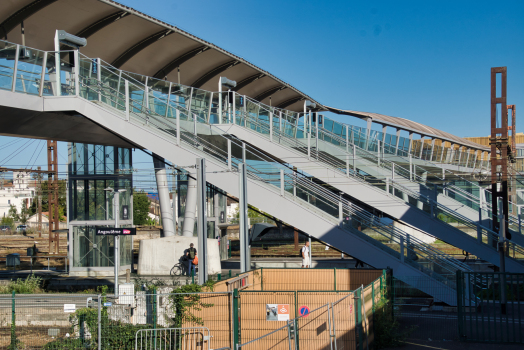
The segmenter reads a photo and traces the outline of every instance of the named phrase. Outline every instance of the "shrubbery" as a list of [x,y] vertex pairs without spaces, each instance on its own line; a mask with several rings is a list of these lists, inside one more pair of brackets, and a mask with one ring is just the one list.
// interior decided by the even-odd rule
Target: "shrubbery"
[[13,292],[13,291],[17,294],[30,294],[43,292],[42,291],[43,278],[31,274],[25,279],[18,279],[14,281],[9,282],[6,286],[0,286],[0,294],[9,294]]

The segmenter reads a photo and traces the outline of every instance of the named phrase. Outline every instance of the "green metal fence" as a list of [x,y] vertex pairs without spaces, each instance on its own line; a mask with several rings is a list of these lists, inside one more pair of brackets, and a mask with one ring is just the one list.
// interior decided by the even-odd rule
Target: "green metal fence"
[[458,316],[459,339],[466,341],[504,343],[524,343],[524,273],[474,272],[465,273],[457,270]]

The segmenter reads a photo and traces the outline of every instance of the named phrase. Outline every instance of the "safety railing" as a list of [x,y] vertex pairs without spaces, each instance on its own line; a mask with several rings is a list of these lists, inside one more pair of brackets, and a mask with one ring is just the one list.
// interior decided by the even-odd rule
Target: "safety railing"
[[[79,64],[69,65],[58,65],[58,73],[52,62],[60,62],[64,55],[59,53],[49,62],[55,53],[44,52],[48,65],[42,65],[42,74],[51,84],[53,96],[62,96],[70,93],[106,107],[124,119],[142,124],[164,134],[169,134],[175,137],[177,144],[187,146],[207,157],[211,157],[220,162],[229,170],[234,171],[240,162],[247,162],[245,154],[241,159],[231,156],[231,146],[240,147],[250,160],[247,164],[249,171],[248,176],[253,180],[265,184],[267,188],[276,193],[294,200],[301,199],[300,203],[322,217],[327,218],[337,227],[344,217],[350,218],[355,225],[339,225],[346,231],[360,235],[390,254],[447,283],[452,283],[447,276],[459,268],[468,270],[466,266],[461,266],[454,259],[411,238],[403,231],[382,224],[369,213],[364,215],[364,210],[338,197],[313,182],[307,174],[298,173],[239,141],[225,137],[222,131],[211,126],[207,128],[209,133],[224,138],[225,144],[229,145],[228,150],[221,149],[197,134],[198,122],[210,122],[212,104],[205,105],[192,87],[176,90],[183,96],[173,104],[169,96],[173,91],[173,84],[166,83],[168,90],[168,99],[163,98],[161,94],[162,85],[159,83],[150,88],[147,77],[144,84],[130,74],[119,70],[98,59],[92,59],[74,52],[75,61]],[[376,241],[368,232],[390,238],[392,248]],[[53,87],[56,80],[51,74],[59,74],[64,77],[61,90]],[[208,113],[195,113],[185,108],[186,105],[198,107],[202,112],[208,107]],[[362,231],[354,227],[357,223]],[[13,70],[16,77],[16,63]],[[404,245],[408,240],[411,245]],[[64,90],[63,84],[69,88]],[[43,89],[38,94],[43,95]]]
[[[432,217],[440,220],[456,229],[458,229],[495,249],[492,243],[498,240],[498,234],[489,227],[461,215],[446,205],[438,202],[438,189],[435,183],[431,189],[427,184],[427,179],[412,170],[405,169],[387,160],[381,159],[380,155],[358,149],[355,145],[349,145],[331,135],[331,139],[340,145],[353,150],[352,164],[350,164],[350,158],[346,152],[345,161],[333,161],[338,158],[335,152],[323,157],[318,151],[319,128],[312,128],[312,133],[317,134],[316,141],[316,147],[312,147],[308,134],[307,148],[298,138],[289,138],[279,131],[282,123],[279,119],[279,128],[271,128],[269,121],[262,123],[252,118],[247,113],[238,119],[246,126],[264,135],[273,135],[273,140],[299,150],[309,157],[314,153],[313,157],[331,166],[331,168],[349,176],[353,176],[366,183],[381,189],[409,203],[416,202],[418,208],[424,211]],[[357,159],[366,159],[373,165],[366,164],[364,169],[371,167],[376,167],[376,173],[370,175],[361,170],[361,166],[357,163]],[[524,249],[518,244],[510,242],[510,250],[514,258],[524,256]],[[421,187],[418,192],[407,185],[410,180]],[[479,207],[483,218],[489,217],[492,213],[486,210],[484,214]],[[454,196],[463,195],[462,191],[456,191]],[[455,190],[451,188],[442,192],[446,193]],[[424,195],[419,192],[423,191],[433,196]],[[391,176],[383,176],[386,171]],[[465,196],[466,201],[471,199]],[[224,122],[228,121],[224,118]]]
[[184,328],[165,328],[141,329],[136,332],[135,339],[135,350],[180,349],[194,349],[209,350],[210,348],[209,343],[211,338],[209,329],[206,327],[188,327]]

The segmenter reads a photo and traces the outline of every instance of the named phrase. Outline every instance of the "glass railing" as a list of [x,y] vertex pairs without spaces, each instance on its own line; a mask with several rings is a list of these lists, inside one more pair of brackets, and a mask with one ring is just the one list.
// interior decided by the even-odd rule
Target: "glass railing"
[[[443,194],[444,190],[435,185],[431,186],[424,178],[423,174],[419,175],[382,158],[380,154],[365,151],[355,147],[356,156],[347,157],[348,153],[339,155],[336,151],[329,154],[325,152],[318,152],[319,146],[307,148],[308,141],[298,138],[287,137],[277,128],[273,128],[272,133],[274,141],[294,148],[313,158],[318,159],[345,174],[356,177],[362,181],[377,188],[381,189],[416,207],[442,222],[471,236],[495,249],[497,245],[493,244],[498,240],[498,234],[493,232],[490,228],[461,215],[446,205],[438,202],[438,193]],[[348,146],[345,142],[334,135],[320,136],[325,132],[312,126],[311,133],[316,135],[314,143],[328,139],[330,144],[342,147]],[[257,120],[246,115],[247,126],[268,137],[271,128],[264,122],[265,118]],[[510,242],[513,257],[524,257],[524,250],[520,245]],[[415,190],[405,185],[412,182],[420,186]],[[468,194],[455,191],[455,196],[465,196]],[[491,213],[483,209],[485,218]],[[454,189],[445,189],[446,192],[450,192]],[[362,160],[366,160],[366,164],[362,164]],[[383,176],[386,172],[390,176]],[[354,149],[352,144],[349,149]]]

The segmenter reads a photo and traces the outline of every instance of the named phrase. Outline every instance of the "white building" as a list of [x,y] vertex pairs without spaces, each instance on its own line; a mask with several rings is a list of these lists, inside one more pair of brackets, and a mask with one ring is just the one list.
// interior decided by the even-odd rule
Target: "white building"
[[31,173],[21,172],[12,172],[13,180],[11,181],[6,179],[9,173],[3,173],[3,178],[0,178],[0,217],[7,216],[11,205],[16,207],[19,213],[25,200],[28,208],[31,204],[36,192],[35,181],[31,177]]

